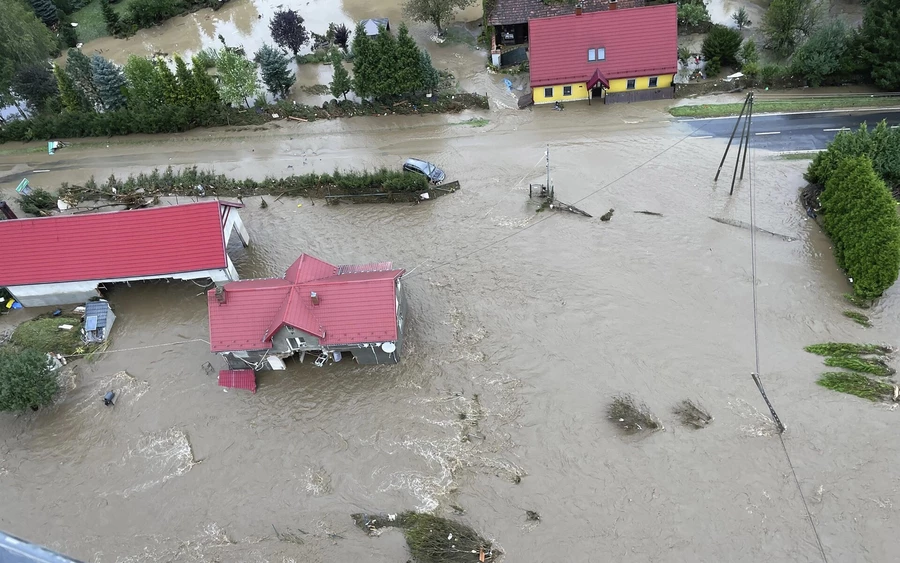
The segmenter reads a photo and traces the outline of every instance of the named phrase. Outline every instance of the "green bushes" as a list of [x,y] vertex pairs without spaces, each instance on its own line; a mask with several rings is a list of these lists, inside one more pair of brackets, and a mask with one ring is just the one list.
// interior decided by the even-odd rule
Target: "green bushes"
[[678,25],[686,29],[701,31],[707,29],[710,25],[711,20],[705,2],[701,1],[684,1],[678,3],[677,14]]
[[50,404],[59,387],[56,375],[50,368],[49,359],[46,354],[33,349],[18,349],[12,346],[0,346],[0,411],[19,411],[29,408],[36,410],[41,406]]
[[739,31],[720,25],[714,25],[707,36],[704,40],[702,46],[702,53],[705,59],[709,61],[718,59],[722,65],[737,65],[738,61],[737,55],[742,43],[742,37]]
[[844,71],[846,57],[850,47],[850,31],[844,23],[838,20],[834,20],[828,24],[816,29],[802,45],[795,52],[791,62],[792,70],[806,79],[810,86],[816,87],[820,86],[825,78],[840,74]]
[[805,178],[813,184],[824,185],[830,179],[840,162],[845,158],[865,155],[870,158],[875,170],[884,182],[892,189],[896,190],[900,185],[900,130],[889,128],[886,122],[882,121],[871,132],[864,122],[856,132],[840,132],[829,145],[826,151],[818,153],[805,174]]
[[833,240],[836,261],[847,273],[853,284],[855,294],[862,299],[876,299],[895,282],[900,272],[900,217],[897,213],[897,205],[884,183],[877,175],[868,156],[861,156],[843,159],[826,182],[824,190],[819,198],[822,205],[823,227]]
[[817,383],[826,388],[836,391],[850,394],[873,401],[887,399],[893,395],[896,401],[898,391],[895,386],[871,378],[870,375],[885,377],[892,375],[896,372],[886,364],[883,357],[893,352],[888,346],[869,344],[837,343],[825,343],[806,346],[805,351],[825,356],[825,365],[853,370],[849,372],[824,372]]

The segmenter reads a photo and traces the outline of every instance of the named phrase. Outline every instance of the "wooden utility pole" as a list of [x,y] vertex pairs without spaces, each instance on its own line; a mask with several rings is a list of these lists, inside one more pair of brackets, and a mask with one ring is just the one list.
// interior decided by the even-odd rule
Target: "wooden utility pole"
[[719,176],[723,167],[735,135],[741,123],[744,118],[744,125],[740,139],[736,163],[729,195],[733,194],[735,182],[737,178],[737,168],[740,163],[741,171],[740,179],[744,179],[743,178],[751,132],[753,93],[749,92],[746,97],[744,103],[738,116],[713,181],[718,181]]

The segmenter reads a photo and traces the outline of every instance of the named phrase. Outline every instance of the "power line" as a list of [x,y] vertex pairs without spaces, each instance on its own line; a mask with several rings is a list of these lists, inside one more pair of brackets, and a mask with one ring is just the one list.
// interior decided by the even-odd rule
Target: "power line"
[[[462,255],[457,255],[455,258],[439,263],[428,269],[418,272],[418,275],[429,273],[435,270],[458,262],[497,245],[518,235],[554,217],[556,215],[549,214],[544,217],[510,234],[490,242]],[[698,128],[693,128],[689,133],[668,147],[659,152],[637,166],[605,184],[573,203],[574,205],[582,202],[619,181],[634,173],[677,146],[689,138],[696,132]],[[410,273],[405,277],[412,277]]]

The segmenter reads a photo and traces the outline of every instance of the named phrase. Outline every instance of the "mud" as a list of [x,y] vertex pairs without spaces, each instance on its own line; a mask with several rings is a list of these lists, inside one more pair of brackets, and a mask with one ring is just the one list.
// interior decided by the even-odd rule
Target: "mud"
[[[389,530],[376,539],[356,530],[349,515],[362,510],[465,510],[465,521],[504,552],[506,561],[605,560],[626,561],[822,561],[803,504],[765,405],[749,375],[754,364],[749,231],[708,220],[709,216],[748,223],[748,181],[728,196],[729,183],[712,183],[723,141],[691,138],[689,125],[668,123],[663,103],[606,106],[569,103],[564,111],[506,109],[514,96],[498,91],[484,128],[463,123],[474,115],[366,118],[241,130],[204,130],[162,138],[135,137],[75,143],[51,157],[38,145],[6,145],[0,156],[0,198],[10,200],[23,174],[38,186],[193,164],[242,177],[396,165],[412,155],[437,162],[463,190],[425,205],[338,205],[283,199],[260,210],[256,198],[245,198],[243,217],[254,242],[229,249],[242,278],[280,275],[301,251],[341,263],[389,260],[410,271],[405,284],[409,298],[408,348],[399,366],[360,367],[344,362],[320,370],[309,364],[260,375],[258,394],[221,389],[202,364],[223,365],[209,350],[204,289],[192,283],[134,284],[109,291],[118,316],[109,353],[71,365],[58,403],[39,412],[0,417],[0,527],[90,562],[207,561],[405,561],[408,557],[401,533]],[[889,439],[899,413],[815,386],[822,365],[803,345],[828,341],[897,342],[900,288],[895,287],[867,313],[875,326],[866,330],[841,315],[849,286],[833,261],[828,241],[797,204],[805,162],[787,161],[755,149],[750,160],[760,226],[799,240],[758,237],[760,353],[765,387],[787,429],[784,439],[829,561],[889,562],[900,527],[895,508],[897,441]],[[605,420],[608,401],[626,392],[647,405],[667,430],[627,439]],[[543,153],[550,143],[556,196],[598,217],[610,207],[617,211],[614,221],[536,212],[527,184],[544,182]],[[687,396],[704,405],[716,422],[698,433],[677,425],[671,410]],[[0,317],[0,330],[39,312],[28,309]],[[116,389],[118,405],[104,408],[102,395]],[[540,524],[526,521],[525,508],[540,513]],[[470,81],[491,84],[471,66]]]

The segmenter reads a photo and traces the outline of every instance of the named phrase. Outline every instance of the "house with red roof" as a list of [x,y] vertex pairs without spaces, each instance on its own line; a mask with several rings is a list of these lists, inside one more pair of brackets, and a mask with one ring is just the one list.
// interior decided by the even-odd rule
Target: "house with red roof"
[[630,102],[674,97],[673,79],[677,71],[677,6],[673,4],[585,13],[577,9],[574,14],[529,20],[529,52],[530,80],[535,104],[603,98],[604,103]]
[[218,201],[204,202],[142,209],[0,221],[0,238],[5,244],[0,265],[0,287],[5,287],[15,300],[27,307],[82,303],[100,294],[98,288],[106,284],[159,279],[209,279],[217,283],[239,280],[239,276],[226,250],[233,231],[246,247],[251,241],[238,212],[243,204]]
[[336,266],[303,253],[287,270],[285,277],[231,282],[208,292],[208,305],[211,351],[224,356],[231,370],[250,369],[256,371],[278,367],[282,362],[270,362],[269,358],[283,359],[298,355],[301,362],[310,354],[314,356],[316,365],[321,366],[330,361],[353,360],[361,364],[390,364],[400,362],[406,304],[401,281],[404,270],[394,268],[390,262]]

